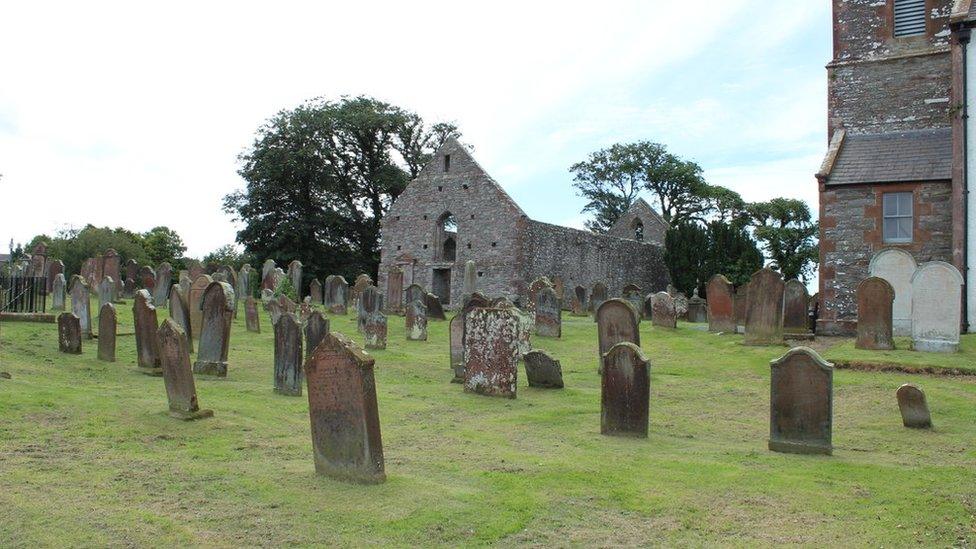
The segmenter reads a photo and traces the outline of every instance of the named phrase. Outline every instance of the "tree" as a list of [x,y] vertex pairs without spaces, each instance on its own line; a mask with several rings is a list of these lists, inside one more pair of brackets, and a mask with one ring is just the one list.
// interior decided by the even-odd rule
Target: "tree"
[[86,259],[103,253],[110,248],[115,249],[123,262],[131,258],[142,264],[146,264],[148,260],[142,235],[120,228],[96,227],[90,224],[79,230],[70,229],[61,231],[49,242],[48,251],[48,259],[59,259],[63,261],[66,275],[80,273],[81,265]]
[[307,271],[318,275],[343,274],[348,278],[364,272],[376,275],[379,262],[379,234],[381,220],[394,200],[448,136],[459,137],[459,132],[452,124],[442,124],[429,127],[414,113],[369,97],[343,97],[339,101],[311,100],[293,109],[281,111],[259,128],[253,145],[241,155],[239,172],[247,187],[224,198],[224,210],[246,224],[236,238],[252,256],[285,264],[295,259],[302,261]]
[[819,249],[816,239],[819,229],[818,224],[812,221],[811,211],[804,201],[794,199],[776,198],[767,202],[752,203],[747,206],[756,239],[763,244],[767,255],[775,264],[786,279],[797,279],[807,283],[819,258]]
[[149,260],[154,266],[164,261],[172,263],[177,262],[181,259],[186,249],[181,237],[175,231],[164,226],[158,226],[143,234],[143,244]]
[[227,244],[205,255],[202,261],[204,265],[214,264],[230,266],[236,270],[240,269],[244,263],[252,262],[257,263],[251,256],[241,252],[236,244]]
[[595,233],[604,233],[631,207],[645,183],[646,166],[650,160],[648,143],[636,143],[634,144],[616,144],[608,148],[590,154],[586,161],[580,162],[570,167],[570,171],[574,174],[574,186],[580,195],[588,200],[581,213],[593,212],[594,218],[585,223],[586,227]]
[[723,274],[731,282],[737,286],[747,283],[753,273],[762,268],[764,261],[763,255],[757,243],[750,235],[743,224],[737,223],[727,223],[716,219],[708,224],[708,238],[709,242],[705,264],[704,275],[699,281],[701,290],[714,274]]
[[710,249],[708,231],[698,223],[690,222],[681,222],[670,227],[665,236],[665,248],[664,259],[671,276],[671,283],[687,296],[692,295],[694,289],[708,280],[709,274],[705,271],[708,260],[707,253]]

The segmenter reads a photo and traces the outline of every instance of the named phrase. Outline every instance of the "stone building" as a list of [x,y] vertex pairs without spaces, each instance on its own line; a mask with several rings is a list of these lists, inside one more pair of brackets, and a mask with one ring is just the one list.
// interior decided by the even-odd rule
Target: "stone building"
[[391,268],[403,270],[403,289],[415,282],[435,293],[447,307],[457,308],[461,299],[464,265],[469,260],[476,262],[478,290],[486,294],[525,300],[530,282],[539,277],[560,278],[568,295],[577,284],[590,288],[597,282],[605,283],[613,294],[619,294],[625,284],[636,283],[647,291],[663,290],[670,280],[663,259],[663,249],[652,241],[603,235],[531,220],[504,190],[477,163],[465,148],[451,138],[437,152],[429,163],[398,197],[383,220],[378,288],[386,289]]
[[666,233],[669,227],[667,221],[659,214],[642,198],[638,198],[631,207],[607,232],[610,236],[647,242],[663,247]]
[[969,0],[833,0],[833,59],[828,65],[828,153],[817,176],[820,196],[820,315],[817,332],[827,334],[852,334],[856,328],[856,285],[868,275],[872,256],[889,247],[908,251],[918,263],[936,260],[951,262],[965,274],[964,244],[974,231],[965,231],[963,154],[955,149],[963,145],[959,93],[958,32],[952,32],[951,21],[960,17],[960,8],[969,13]]

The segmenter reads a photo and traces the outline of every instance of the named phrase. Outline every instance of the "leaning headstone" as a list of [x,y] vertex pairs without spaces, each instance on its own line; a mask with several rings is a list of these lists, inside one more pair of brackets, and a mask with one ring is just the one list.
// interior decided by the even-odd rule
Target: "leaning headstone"
[[245,318],[246,330],[249,332],[260,333],[260,324],[257,303],[253,296],[248,295],[245,299]]
[[427,293],[423,287],[418,284],[410,284],[405,290],[404,294],[405,304],[408,305],[414,301],[424,301]]
[[599,369],[602,374],[603,356],[615,345],[622,342],[629,342],[640,347],[640,335],[636,314],[629,302],[619,299],[612,299],[603,302],[596,312],[598,327],[598,351]]
[[116,358],[117,315],[114,304],[110,303],[104,303],[100,309],[99,314],[99,327],[97,353],[97,358],[102,361],[115,362]]
[[195,279],[190,287],[187,298],[190,311],[191,325],[191,329],[187,333],[188,337],[199,338],[201,333],[203,313],[201,307],[204,293],[213,282],[212,278],[208,275],[201,275]]
[[557,338],[561,338],[561,320],[562,308],[554,289],[550,286],[543,286],[536,292],[535,299],[535,333],[540,336]]
[[465,261],[462,289],[462,308],[467,301],[477,290],[477,271],[475,262],[472,260]]
[[465,391],[484,395],[516,398],[517,382],[517,366],[519,355],[519,319],[512,309],[473,308],[465,320],[464,347]]
[[194,377],[190,365],[190,359],[187,345],[188,339],[178,325],[170,319],[165,319],[159,329],[156,337],[159,342],[160,355],[163,377],[168,399],[169,416],[183,420],[192,420],[201,419],[214,416],[212,410],[200,410],[195,389]]
[[302,291],[303,285],[302,286],[303,272],[303,264],[298,260],[292,260],[288,266],[288,276],[292,283],[294,289],[299,300],[303,299]]
[[229,284],[222,282],[212,282],[204,294],[201,304],[202,315],[202,324],[196,362],[193,367],[194,373],[224,377],[227,375],[228,363],[227,365],[231,321],[232,323],[234,291]]
[[625,436],[646,438],[648,433],[650,384],[650,363],[637,345],[629,342],[622,342],[613,346],[602,358],[601,399],[601,434],[612,436]]
[[363,332],[365,340],[365,347],[368,349],[386,349],[388,328],[387,323],[387,317],[380,311],[376,311],[367,315],[365,321],[363,328]]
[[162,375],[160,363],[157,334],[158,326],[157,311],[152,304],[153,300],[148,290],[143,289],[136,292],[133,304],[133,316],[135,328],[135,336],[138,370],[143,373],[150,375]]
[[302,386],[302,379],[301,370],[303,358],[302,351],[302,334],[301,325],[295,314],[287,313],[282,315],[274,325],[274,393],[290,396],[301,396]]
[[193,353],[190,313],[187,297],[180,285],[172,285],[170,290],[169,301],[169,313],[170,317],[180,328],[186,337],[188,350],[189,352]]
[[572,304],[572,312],[573,316],[586,316],[587,305],[586,302],[586,289],[582,286],[575,286]]
[[90,291],[87,283],[80,275],[72,275],[71,284],[69,291],[71,298],[71,312],[79,318],[81,336],[86,339],[92,339],[92,319],[90,310]]
[[677,313],[675,301],[668,292],[658,292],[652,296],[651,302],[652,308],[652,324],[656,327],[660,327],[672,329],[677,328]]
[[725,276],[716,273],[709,281],[706,291],[708,313],[709,331],[716,333],[736,333],[736,322],[734,304],[734,288]]
[[76,354],[82,354],[81,341],[82,337],[79,317],[73,313],[69,312],[63,312],[58,317],[58,329],[59,351],[63,353]]
[[447,319],[442,305],[440,299],[437,295],[428,292],[425,296],[425,302],[427,309],[427,315],[429,320],[439,320],[443,321]]
[[696,323],[704,323],[708,322],[708,316],[706,300],[700,297],[698,292],[698,288],[696,287],[693,292],[693,296],[688,300],[688,311],[687,318],[689,322]]
[[798,347],[791,350],[782,357],[771,362],[771,400],[769,449],[773,451],[806,454],[832,454],[832,387],[833,365],[823,360],[814,350],[804,347]]
[[153,294],[155,306],[159,307],[165,305],[169,298],[169,294],[172,283],[172,267],[169,263],[164,261],[156,268],[156,286]]
[[785,286],[780,274],[768,268],[763,268],[752,275],[748,290],[749,299],[747,301],[744,345],[783,345],[783,301]]
[[870,277],[860,282],[856,290],[858,311],[857,336],[855,347],[859,349],[874,350],[894,350],[893,329],[893,305],[895,297],[895,292],[889,282],[879,277]]
[[387,294],[385,299],[385,303],[390,314],[400,314],[403,310],[403,292],[404,274],[402,269],[398,267],[394,267],[390,269],[387,278]]
[[348,293],[348,284],[343,276],[335,275],[331,275],[326,278],[325,287],[325,305],[332,314],[347,315]]
[[870,276],[882,278],[888,281],[896,293],[893,305],[893,336],[910,336],[912,332],[912,278],[918,266],[912,254],[904,250],[895,248],[886,248],[876,253],[870,261],[868,270]]
[[310,315],[305,323],[304,332],[305,340],[306,358],[312,354],[318,345],[329,331],[329,321],[320,311],[313,311]]
[[914,350],[926,352],[953,353],[958,351],[960,339],[961,310],[963,277],[952,264],[940,261],[933,261],[921,264],[911,279],[912,291],[912,337]]
[[427,341],[428,336],[427,325],[427,312],[425,300],[417,299],[407,303],[406,309],[405,328],[407,341]]
[[318,278],[313,278],[309,285],[309,294],[313,303],[319,305],[323,304],[323,289],[321,284]]
[[52,294],[52,309],[58,311],[63,311],[65,308],[65,295],[66,281],[63,273],[57,273],[52,283],[51,296]]
[[904,426],[911,428],[920,428],[927,429],[932,427],[931,417],[924,392],[917,386],[910,384],[903,384],[897,391],[896,395]]
[[374,360],[341,334],[331,333],[326,336],[306,362],[304,368],[307,383],[314,463],[317,473],[341,480],[365,483],[382,483],[385,479],[384,463],[376,391],[376,383],[373,372]]
[[544,351],[536,349],[525,353],[522,357],[529,386],[539,388],[564,388],[564,383],[562,377],[561,363]]
[[784,289],[783,306],[783,331],[788,334],[808,334],[810,330],[808,312],[809,295],[804,284],[796,279],[791,279],[785,283]]
[[590,295],[589,306],[594,313],[598,310],[601,304],[608,299],[608,290],[605,284],[601,282],[597,282],[593,287]]
[[107,303],[113,303],[117,301],[115,292],[116,288],[115,282],[111,277],[107,276],[102,279],[98,286],[99,306],[100,307]]
[[634,284],[629,284],[624,287],[622,294],[623,298],[631,303],[638,312],[641,312],[643,308],[643,300],[642,291],[640,287]]

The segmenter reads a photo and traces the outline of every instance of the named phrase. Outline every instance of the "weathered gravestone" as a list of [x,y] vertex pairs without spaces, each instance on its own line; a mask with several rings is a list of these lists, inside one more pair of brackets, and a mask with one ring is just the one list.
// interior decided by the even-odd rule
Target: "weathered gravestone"
[[698,292],[698,288],[696,287],[693,292],[693,296],[689,299],[688,308],[687,321],[694,323],[704,323],[708,322],[708,317],[707,304],[706,300],[700,297]]
[[87,258],[82,264],[80,268],[80,275],[89,287],[90,288],[97,288],[98,279],[96,281],[96,262],[95,258]]
[[326,278],[325,287],[325,305],[332,314],[347,315],[348,291],[348,284],[344,277],[337,275],[331,275]]
[[52,294],[52,309],[58,311],[63,311],[65,308],[65,295],[66,281],[63,273],[57,273],[52,283],[51,296]]
[[128,278],[124,281],[123,286],[122,294],[124,298],[130,299],[134,297],[137,287],[135,279]]
[[895,293],[890,283],[880,277],[870,277],[860,282],[856,290],[858,311],[857,339],[854,346],[859,349],[874,350],[889,350],[894,349],[893,331],[893,305],[895,297]]
[[911,428],[918,428],[927,429],[932,427],[931,417],[924,392],[917,386],[910,384],[903,384],[897,391],[896,395],[904,426]]
[[122,292],[121,258],[115,250],[110,248],[104,254],[102,260],[102,277],[111,277],[114,285],[114,295],[118,295]]
[[285,313],[274,324],[274,393],[290,396],[301,396],[302,386],[302,379],[301,370],[303,358],[302,353],[302,335],[301,324],[294,313]]
[[403,310],[403,292],[404,274],[402,269],[398,267],[392,267],[389,272],[387,278],[387,293],[385,301],[389,314],[400,314]]
[[188,351],[192,353],[193,349],[192,340],[193,342],[189,306],[187,297],[180,285],[173,285],[170,290],[169,299],[169,315],[185,335],[187,340]]
[[237,278],[236,297],[244,303],[248,296],[252,296],[252,283],[251,279],[253,270],[250,264],[244,264],[238,273]]
[[304,331],[305,339],[305,352],[306,358],[312,354],[318,345],[329,331],[329,321],[320,311],[313,311],[305,323]]
[[462,298],[461,305],[464,306],[470,298],[477,290],[477,270],[475,262],[472,259],[465,262],[462,286]]
[[408,305],[414,301],[425,301],[426,292],[423,287],[417,284],[411,284],[405,289],[404,298],[405,305]]
[[148,290],[143,289],[136,292],[133,304],[133,317],[135,328],[135,338],[137,354],[137,368],[140,372],[150,375],[162,375],[160,361],[157,335],[158,329],[157,311],[152,304],[152,298]]
[[894,290],[895,296],[892,312],[893,316],[893,336],[910,336],[912,332],[912,278],[917,268],[917,264],[914,258],[909,252],[895,248],[886,248],[876,253],[870,261],[868,272],[870,276],[882,278],[888,281]]
[[234,294],[229,284],[222,282],[214,282],[206,289],[201,303],[202,317],[200,339],[198,348],[197,359],[193,366],[194,373],[224,377],[227,375],[227,363]]
[[65,312],[58,315],[58,329],[59,351],[63,353],[76,354],[82,354],[81,341],[82,337],[79,317],[73,313]]
[[156,282],[156,274],[154,269],[149,266],[143,266],[140,268],[138,281],[142,288],[148,290],[152,294],[155,288]]
[[273,299],[265,303],[265,308],[269,314],[272,326],[277,323],[281,316],[287,312],[284,307],[282,307],[280,299]]
[[708,314],[709,331],[716,333],[736,333],[736,320],[734,304],[734,289],[732,285],[724,275],[716,274],[709,280],[706,291]]
[[172,319],[165,319],[159,329],[156,337],[159,342],[160,355],[163,377],[168,399],[169,416],[183,420],[192,420],[205,418],[214,416],[212,410],[200,410],[195,389],[194,377],[190,365],[190,361],[186,335]]
[[245,316],[246,330],[250,332],[260,333],[260,324],[257,303],[253,296],[248,295],[245,300]]
[[[467,315],[477,307],[490,307],[489,301],[485,296],[475,291],[468,299],[465,304],[457,313],[450,325],[450,347],[451,365],[454,372],[454,377],[451,383],[464,383],[464,325]],[[511,303],[507,306],[511,307]],[[504,308],[500,306],[496,308]]]
[[437,295],[428,292],[425,296],[425,302],[427,309],[428,320],[439,320],[443,321],[447,319],[442,305],[440,299]]
[[382,312],[383,308],[382,297],[375,286],[367,286],[361,293],[359,299],[356,304],[357,310],[357,332],[363,333],[367,317],[371,314]]
[[132,259],[128,259],[124,265],[124,273],[122,294],[124,298],[129,299],[133,297],[136,290],[136,282],[140,268],[138,263]]
[[[47,282],[46,280],[47,287],[46,289],[48,293],[52,293],[54,280],[60,275],[64,282],[64,263],[60,260],[55,260],[48,263],[47,272]],[[64,290],[64,286],[62,286],[62,294]]]
[[277,268],[276,262],[272,259],[268,259],[263,263],[261,273],[262,289],[269,289],[274,290],[275,288],[273,285],[269,286],[265,285],[265,281],[272,280],[274,279],[269,277],[273,274]]
[[637,345],[629,342],[622,342],[615,345],[602,357],[601,402],[601,434],[613,436],[647,437],[649,417],[650,373],[650,363]]
[[572,314],[575,316],[586,316],[587,305],[586,294],[586,289],[582,286],[575,286],[572,305]]
[[598,282],[593,287],[590,296],[589,306],[594,313],[597,311],[602,303],[608,299],[608,290],[605,284]]
[[106,303],[100,308],[99,315],[99,327],[97,353],[97,358],[102,361],[115,362],[116,354],[117,315],[114,304],[110,303]]
[[407,303],[406,310],[405,326],[406,338],[409,341],[427,341],[428,336],[427,323],[427,312],[425,300],[421,299],[417,299]]
[[168,300],[171,287],[173,282],[172,278],[173,271],[172,266],[166,261],[160,263],[156,270],[156,284],[153,295],[154,299],[154,303],[157,307],[165,305]]
[[114,303],[116,300],[116,289],[115,282],[111,277],[107,276],[102,279],[97,288],[99,300],[99,307],[101,307],[107,303]]
[[201,307],[203,296],[209,286],[214,282],[209,275],[201,275],[195,279],[190,287],[188,294],[188,305],[190,310],[191,328],[187,333],[188,337],[200,338],[202,325],[202,317],[203,313]]
[[771,361],[770,434],[768,445],[770,450],[779,452],[809,454],[832,454],[832,387],[833,365],[825,361],[813,350],[806,347],[798,347],[789,351],[781,358]]
[[804,284],[796,279],[791,279],[785,283],[784,287],[783,306],[783,329],[784,333],[794,335],[804,335],[810,332],[808,309],[809,295]]
[[536,349],[525,353],[522,357],[529,386],[532,387],[549,389],[552,388],[563,388],[564,386],[560,362],[552,357],[544,351]]
[[310,296],[306,296],[302,302],[302,303],[298,305],[298,314],[300,322],[305,323],[311,315],[314,310],[312,305]]
[[363,332],[365,340],[365,347],[368,349],[385,349],[387,344],[387,334],[388,330],[387,321],[387,317],[379,310],[367,314],[363,328]]
[[744,345],[783,345],[783,302],[785,286],[780,274],[768,268],[763,268],[752,275],[749,285],[746,312],[746,319]]
[[294,302],[285,294],[278,295],[277,301],[283,313],[296,313],[298,310],[298,305]]
[[188,271],[188,274],[191,280],[195,280],[201,276],[206,275],[207,272],[203,265],[198,261],[194,259],[186,261],[186,267]]
[[516,398],[519,351],[519,318],[512,309],[492,309],[479,307],[471,310],[466,316],[464,324],[464,391],[490,396]]
[[675,309],[676,319],[681,319],[686,320],[688,311],[689,303],[688,299],[683,292],[678,292],[672,297]]
[[[628,284],[623,288],[622,297],[633,305],[634,309],[640,313],[642,312],[644,299],[641,293],[642,291],[640,287],[634,284]],[[644,315],[640,314],[638,315],[642,317]]]
[[615,345],[622,342],[629,342],[639,347],[640,343],[639,325],[636,318],[636,314],[629,302],[619,299],[611,299],[601,304],[596,313],[598,328],[598,370],[602,375],[603,363],[603,356]]
[[540,336],[557,338],[561,338],[561,318],[562,310],[561,305],[554,289],[550,286],[544,286],[537,291],[535,298],[535,333]]
[[320,282],[317,278],[313,278],[309,285],[309,294],[311,298],[312,303],[320,305],[324,303],[323,298],[323,290],[322,286]]
[[288,276],[292,283],[292,285],[295,290],[298,300],[303,299],[302,290],[303,286],[302,282],[303,274],[303,264],[298,260],[292,260],[288,266]]
[[376,391],[376,384],[373,372],[374,360],[341,334],[331,333],[326,335],[306,362],[304,368],[307,383],[314,463],[317,473],[341,480],[365,483],[382,483],[385,479],[384,463]]
[[912,337],[914,350],[926,352],[953,353],[958,351],[960,339],[961,310],[963,277],[952,264],[940,261],[932,261],[919,266],[911,280],[912,290]]
[[79,318],[81,336],[86,339],[92,339],[92,323],[90,303],[90,293],[88,284],[80,275],[73,275],[71,281],[69,292],[71,299],[71,312]]
[[652,312],[652,324],[656,327],[660,327],[672,329],[677,328],[677,313],[675,301],[667,292],[658,292],[652,296],[651,300]]

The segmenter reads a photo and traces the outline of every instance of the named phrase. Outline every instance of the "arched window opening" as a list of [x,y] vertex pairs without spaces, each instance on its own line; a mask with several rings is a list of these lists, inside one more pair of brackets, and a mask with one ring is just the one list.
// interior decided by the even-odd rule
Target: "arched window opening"
[[644,241],[644,224],[639,219],[635,219],[632,227],[634,235],[634,239],[638,241]]
[[445,261],[456,261],[456,242],[454,237],[450,236],[445,239],[443,247],[442,256]]
[[446,212],[439,217],[435,227],[435,259],[441,261],[456,261],[456,255],[458,232],[458,227],[456,218],[449,212]]

